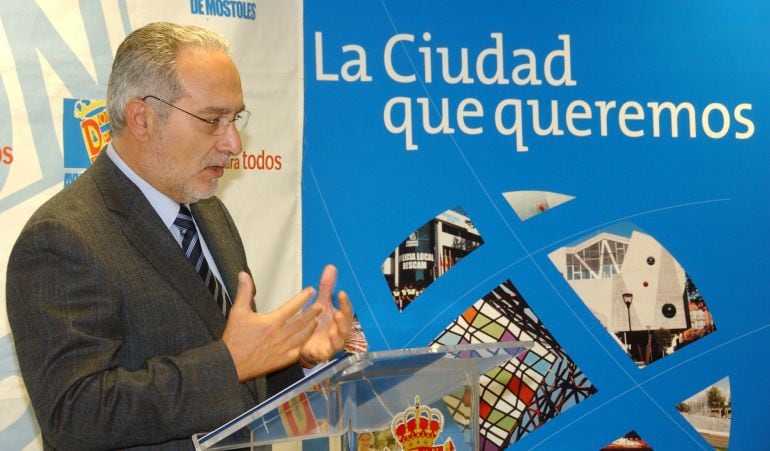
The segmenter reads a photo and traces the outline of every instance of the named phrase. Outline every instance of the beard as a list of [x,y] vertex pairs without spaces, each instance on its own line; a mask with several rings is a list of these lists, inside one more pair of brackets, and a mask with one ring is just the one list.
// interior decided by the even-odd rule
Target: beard
[[145,155],[146,157],[143,161],[145,171],[156,174],[156,179],[162,185],[158,189],[179,203],[194,203],[202,199],[210,198],[216,191],[218,179],[213,178],[204,184],[196,182],[196,178],[201,171],[210,166],[224,166],[230,158],[229,154],[219,159],[224,161],[220,162],[209,156],[199,166],[193,170],[183,168],[175,161],[167,150],[169,147],[165,143],[157,141],[150,146]]

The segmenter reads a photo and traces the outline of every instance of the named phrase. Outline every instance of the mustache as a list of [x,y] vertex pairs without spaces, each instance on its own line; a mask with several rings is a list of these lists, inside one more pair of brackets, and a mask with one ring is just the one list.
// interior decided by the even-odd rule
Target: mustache
[[231,160],[232,156],[228,156],[220,159],[213,159],[208,161],[204,163],[204,167],[216,166],[223,167],[227,165]]

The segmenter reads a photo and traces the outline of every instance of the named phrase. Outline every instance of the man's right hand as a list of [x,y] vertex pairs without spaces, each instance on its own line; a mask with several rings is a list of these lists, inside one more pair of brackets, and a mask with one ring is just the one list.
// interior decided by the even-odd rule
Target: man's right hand
[[222,338],[234,361],[238,376],[241,382],[276,371],[297,361],[300,355],[300,349],[312,334],[317,324],[318,316],[323,310],[321,306],[314,303],[302,310],[303,305],[312,298],[315,292],[311,287],[305,288],[277,309],[268,313],[258,313],[253,310],[254,285],[249,273],[241,272],[238,276],[238,287]]

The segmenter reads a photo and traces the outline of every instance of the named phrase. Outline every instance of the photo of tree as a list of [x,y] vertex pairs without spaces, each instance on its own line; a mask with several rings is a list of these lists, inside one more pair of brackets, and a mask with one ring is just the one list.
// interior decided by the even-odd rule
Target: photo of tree
[[732,416],[732,407],[729,378],[726,377],[689,398],[676,406],[681,415],[699,432],[704,439],[718,451],[723,451],[728,449]]

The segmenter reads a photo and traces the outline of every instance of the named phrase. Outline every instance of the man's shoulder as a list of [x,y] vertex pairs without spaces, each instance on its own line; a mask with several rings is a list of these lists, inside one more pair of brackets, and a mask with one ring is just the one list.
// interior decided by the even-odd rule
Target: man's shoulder
[[[107,205],[104,196],[104,183],[113,184],[114,174],[110,172],[109,163],[105,162],[106,158],[98,158],[92,167],[87,169],[73,182],[62,189],[40,205],[27,221],[24,230],[29,229],[42,223],[57,223],[66,227],[71,226],[76,229],[83,228],[109,217]],[[119,186],[107,189],[120,190]]]
[[69,219],[82,220],[84,216],[92,215],[94,211],[103,208],[103,203],[99,201],[99,197],[98,190],[92,180],[87,171],[71,184],[65,187],[43,203],[30,218],[29,222],[32,223],[43,220],[58,220],[65,221]]

